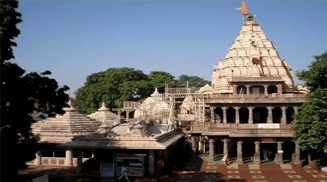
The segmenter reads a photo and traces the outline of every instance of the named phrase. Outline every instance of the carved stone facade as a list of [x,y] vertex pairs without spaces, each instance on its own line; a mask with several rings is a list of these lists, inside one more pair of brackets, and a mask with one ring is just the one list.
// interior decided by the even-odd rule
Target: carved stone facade
[[[214,67],[212,79],[212,87],[200,89],[197,93],[200,95],[202,90],[206,90],[205,94],[210,94],[208,98],[204,100],[205,109],[210,112],[209,117],[204,122],[199,120],[192,123],[190,134],[195,141],[198,137],[209,137],[209,159],[215,160],[217,154],[230,154],[231,157],[236,157],[236,163],[242,163],[248,158],[254,163],[260,163],[264,160],[273,160],[277,163],[283,163],[283,156],[287,157],[294,163],[300,163],[300,154],[297,143],[291,142],[293,134],[290,130],[290,126],[293,121],[292,115],[297,113],[300,105],[305,101],[308,90],[301,86],[294,86],[294,80],[292,71],[289,65],[283,60],[279,56],[275,48],[271,42],[265,35],[260,26],[254,21],[253,17],[250,16],[243,26],[239,34],[229,50],[224,60],[219,61],[218,65]],[[292,144],[284,147],[284,142]]]

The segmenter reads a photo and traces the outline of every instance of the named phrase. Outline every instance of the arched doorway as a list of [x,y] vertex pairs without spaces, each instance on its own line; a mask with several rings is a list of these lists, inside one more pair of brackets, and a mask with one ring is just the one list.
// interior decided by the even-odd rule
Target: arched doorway
[[214,110],[215,118],[215,123],[223,123],[223,110],[219,107],[218,107]]
[[245,107],[241,107],[239,111],[240,113],[240,123],[243,124],[248,123],[249,113],[248,109]]
[[289,124],[293,122],[293,117],[292,117],[294,113],[294,111],[293,107],[288,107],[286,110],[286,120],[287,124]]
[[234,108],[233,107],[229,107],[227,110],[227,123],[235,123],[235,116],[236,112]]
[[282,111],[280,107],[275,107],[273,110],[273,123],[281,123],[282,113]]
[[253,109],[253,123],[267,123],[267,118],[268,112],[267,108],[263,107],[257,107]]
[[262,86],[252,86],[250,89],[250,93],[253,94],[264,94],[264,87]]
[[246,91],[247,91],[245,86],[241,85],[239,86],[238,86],[237,90],[237,94],[247,94]]
[[277,93],[277,87],[274,85],[270,85],[268,88],[268,94]]

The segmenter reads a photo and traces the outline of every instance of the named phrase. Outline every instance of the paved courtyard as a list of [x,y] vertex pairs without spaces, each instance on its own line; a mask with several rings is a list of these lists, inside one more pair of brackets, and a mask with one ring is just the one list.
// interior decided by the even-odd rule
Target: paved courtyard
[[[206,182],[327,182],[327,173],[314,168],[314,166],[305,166],[290,164],[284,164],[280,165],[276,164],[260,164],[262,165],[254,164],[233,164],[226,166],[219,164],[219,162],[211,162],[206,159],[196,158],[198,159],[190,159],[189,161],[175,160],[165,173],[155,179],[160,182],[197,182],[201,181]],[[97,176],[81,175],[76,175],[74,167],[42,166],[29,166],[27,169],[19,171],[19,175],[16,181],[32,181],[32,179],[41,175],[48,174],[50,182],[104,182],[125,181],[123,180],[117,180],[117,178],[102,178]],[[145,181],[146,178],[137,178],[133,177],[131,181]]]

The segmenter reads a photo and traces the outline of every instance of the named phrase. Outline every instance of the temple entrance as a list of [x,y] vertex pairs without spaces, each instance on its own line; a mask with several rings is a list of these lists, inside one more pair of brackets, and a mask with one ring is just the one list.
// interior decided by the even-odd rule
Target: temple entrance
[[253,162],[253,159],[255,151],[255,145],[253,141],[251,140],[244,140],[243,143],[242,147],[243,149],[243,163],[248,163]]
[[287,163],[292,162],[292,156],[295,151],[295,146],[294,142],[293,142],[290,140],[285,140],[283,144],[282,145],[283,153],[283,157],[284,163]]
[[277,144],[275,143],[261,143],[260,146],[260,160],[264,163],[269,162],[273,162],[275,158],[275,155],[277,151]]

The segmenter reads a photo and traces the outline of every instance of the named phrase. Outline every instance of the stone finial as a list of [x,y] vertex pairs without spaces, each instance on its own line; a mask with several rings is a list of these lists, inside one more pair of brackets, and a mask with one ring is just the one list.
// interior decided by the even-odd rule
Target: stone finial
[[154,93],[150,95],[153,97],[157,97],[161,95],[160,94],[157,89],[157,88],[156,86]]
[[108,126],[103,120],[103,125],[102,123],[96,132],[97,133],[103,135],[111,136],[115,136],[116,134],[112,131],[110,126]]
[[149,133],[143,129],[144,127],[139,123],[135,125],[134,125],[130,133],[131,136],[149,136]]
[[108,109],[105,105],[105,102],[103,102],[102,105],[102,107],[97,110],[100,111],[109,111],[109,107]]

